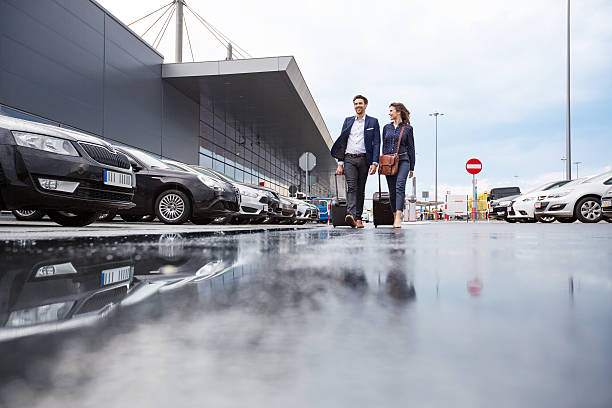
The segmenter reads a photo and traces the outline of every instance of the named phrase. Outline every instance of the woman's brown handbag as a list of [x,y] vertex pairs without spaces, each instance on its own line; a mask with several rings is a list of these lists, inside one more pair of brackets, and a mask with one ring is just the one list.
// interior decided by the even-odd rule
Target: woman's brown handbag
[[406,125],[404,124],[401,129],[395,154],[384,154],[379,157],[379,174],[384,175],[397,175],[399,166],[399,148],[403,133]]

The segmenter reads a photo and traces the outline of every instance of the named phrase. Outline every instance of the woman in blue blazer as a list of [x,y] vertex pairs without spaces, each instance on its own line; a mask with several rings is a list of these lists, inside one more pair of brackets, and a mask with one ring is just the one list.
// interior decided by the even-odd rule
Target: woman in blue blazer
[[399,165],[398,174],[393,176],[386,176],[389,191],[391,207],[394,214],[394,219],[393,228],[401,228],[403,212],[405,205],[405,193],[407,178],[412,178],[415,164],[415,151],[413,133],[413,129],[410,123],[410,113],[402,103],[391,103],[389,109],[389,116],[392,122],[384,126],[382,134],[382,154],[393,154],[397,151],[399,155]]

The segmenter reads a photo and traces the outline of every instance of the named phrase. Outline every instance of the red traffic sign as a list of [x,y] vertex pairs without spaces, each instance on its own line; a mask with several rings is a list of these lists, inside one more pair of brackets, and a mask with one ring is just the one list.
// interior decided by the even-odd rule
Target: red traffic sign
[[466,164],[466,169],[468,173],[474,175],[479,173],[482,169],[482,162],[475,158],[471,158],[473,159],[468,160]]

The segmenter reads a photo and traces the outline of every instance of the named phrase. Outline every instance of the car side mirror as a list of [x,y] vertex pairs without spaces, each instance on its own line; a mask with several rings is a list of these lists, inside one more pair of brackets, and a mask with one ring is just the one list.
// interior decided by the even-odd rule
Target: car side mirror
[[140,165],[133,161],[130,161],[132,168],[135,173],[140,171],[143,170],[143,166],[142,168]]

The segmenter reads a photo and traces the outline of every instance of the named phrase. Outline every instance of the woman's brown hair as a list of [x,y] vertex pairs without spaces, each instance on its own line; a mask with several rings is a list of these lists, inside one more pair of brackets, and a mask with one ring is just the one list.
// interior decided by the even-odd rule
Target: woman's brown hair
[[390,107],[394,107],[396,111],[400,112],[402,120],[404,124],[410,125],[410,113],[404,105],[404,104],[397,102],[390,104]]

